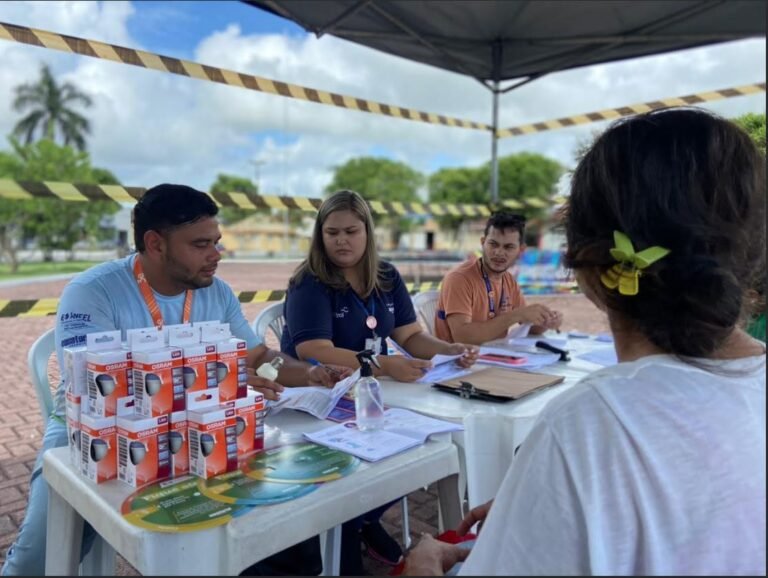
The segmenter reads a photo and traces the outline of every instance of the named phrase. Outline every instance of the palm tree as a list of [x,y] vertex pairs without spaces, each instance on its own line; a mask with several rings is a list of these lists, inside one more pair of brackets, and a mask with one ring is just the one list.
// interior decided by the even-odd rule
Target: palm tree
[[90,122],[84,117],[73,110],[70,106],[78,104],[89,108],[92,104],[91,98],[69,82],[58,85],[47,65],[42,65],[40,80],[33,84],[24,84],[15,88],[16,95],[13,106],[16,111],[22,113],[29,109],[29,113],[16,124],[13,134],[24,139],[26,144],[32,143],[36,131],[39,127],[43,137],[53,140],[57,126],[63,138],[65,145],[73,145],[79,150],[86,150],[85,135],[90,132]]

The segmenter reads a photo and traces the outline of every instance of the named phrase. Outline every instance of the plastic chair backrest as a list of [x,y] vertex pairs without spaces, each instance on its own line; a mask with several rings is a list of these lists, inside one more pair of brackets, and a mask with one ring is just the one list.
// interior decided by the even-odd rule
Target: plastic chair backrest
[[53,328],[43,333],[33,344],[28,353],[28,370],[33,383],[43,421],[44,427],[53,409],[53,398],[48,377],[48,364],[50,357],[55,350],[55,333]]
[[269,305],[260,312],[254,320],[252,324],[252,329],[261,340],[265,342],[268,328],[274,333],[279,343],[281,338],[285,324],[285,319],[283,315],[284,302],[280,301]]
[[439,291],[434,290],[418,293],[412,296],[413,305],[420,320],[425,324],[432,335],[435,335],[435,316],[439,295]]

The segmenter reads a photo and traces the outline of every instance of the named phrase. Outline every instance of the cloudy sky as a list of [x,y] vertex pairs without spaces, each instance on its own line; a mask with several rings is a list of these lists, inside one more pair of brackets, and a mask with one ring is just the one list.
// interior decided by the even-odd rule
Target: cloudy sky
[[[40,65],[46,62],[61,81],[72,81],[94,98],[94,107],[87,112],[94,127],[88,144],[95,165],[112,170],[124,185],[151,186],[160,182],[179,182],[206,190],[220,172],[258,178],[264,193],[320,196],[336,165],[363,154],[403,160],[426,175],[446,166],[476,166],[490,159],[489,135],[478,131],[441,127],[324,106],[0,40],[0,134],[7,135],[21,116],[11,109],[15,85],[36,80]],[[405,107],[490,123],[491,94],[474,80],[387,55],[328,36],[317,39],[291,23],[238,2],[5,2],[0,3],[0,21],[141,49],[237,71]],[[500,126],[505,127],[657,99],[766,81],[766,42],[760,38],[549,75],[504,96],[501,101]],[[532,150],[572,166],[574,148],[601,124],[500,140],[500,155]],[[708,107],[726,116],[765,111],[765,93],[712,103]],[[9,148],[6,140],[0,140],[0,150]]]

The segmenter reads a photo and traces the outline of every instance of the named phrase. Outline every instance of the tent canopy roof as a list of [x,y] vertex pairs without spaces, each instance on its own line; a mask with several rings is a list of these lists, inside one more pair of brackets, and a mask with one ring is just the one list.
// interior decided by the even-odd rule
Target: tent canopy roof
[[318,35],[329,34],[385,52],[475,78],[481,81],[530,80],[561,70],[751,37],[764,37],[766,32],[766,2],[750,0],[535,0],[248,0],[247,3],[287,18]]

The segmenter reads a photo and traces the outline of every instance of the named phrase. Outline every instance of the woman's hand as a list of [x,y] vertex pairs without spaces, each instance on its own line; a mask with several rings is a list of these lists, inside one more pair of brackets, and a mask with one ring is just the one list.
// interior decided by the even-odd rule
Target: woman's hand
[[486,503],[472,509],[464,518],[457,528],[457,533],[459,536],[463,536],[467,534],[475,524],[479,522],[477,533],[478,535],[491,507],[494,500],[491,500]]
[[437,540],[428,534],[424,534],[420,542],[406,557],[403,575],[408,576],[442,576],[456,564],[465,560],[469,556],[470,550],[459,546],[445,543]]
[[462,367],[467,368],[473,365],[476,361],[479,353],[479,349],[477,346],[458,343],[449,344],[447,351],[445,353],[449,355],[457,355],[461,354],[463,356],[456,362]]
[[322,366],[312,366],[307,368],[307,385],[318,385],[331,388],[339,381],[351,375],[353,371],[349,368],[332,365],[326,365]]
[[405,357],[400,355],[394,355],[390,356],[378,356],[378,360],[382,366],[382,371],[387,375],[398,381],[405,382],[414,382],[421,378],[432,365],[431,361]]
[[255,375],[255,370],[252,368],[247,368],[247,383],[257,391],[264,395],[265,399],[275,401],[280,398],[280,392],[283,391],[284,387],[278,383],[272,381]]

